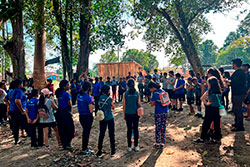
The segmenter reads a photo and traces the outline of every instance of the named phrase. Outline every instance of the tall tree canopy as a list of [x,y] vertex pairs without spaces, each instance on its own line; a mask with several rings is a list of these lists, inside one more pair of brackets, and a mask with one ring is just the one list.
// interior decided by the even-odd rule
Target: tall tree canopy
[[[137,26],[139,25],[145,28],[146,32],[143,39],[147,42],[147,46],[149,50],[153,50],[161,48],[165,48],[166,55],[175,55],[182,54],[179,52],[184,52],[187,58],[196,73],[197,72],[204,73],[201,62],[198,56],[197,50],[197,46],[201,39],[201,35],[207,33],[210,29],[210,24],[206,18],[204,14],[211,12],[219,12],[236,7],[236,6],[242,4],[240,3],[246,0],[230,0],[232,1],[224,0],[171,0],[173,1],[165,0],[149,0],[147,1],[143,0],[134,1],[133,15],[135,16],[135,21]],[[177,48],[183,48],[180,50]]]
[[107,51],[106,53],[101,55],[100,63],[114,63],[118,62],[118,58],[114,52],[115,51]]
[[159,62],[157,61],[156,56],[148,52],[146,52],[142,50],[132,49],[130,49],[126,51],[123,54],[122,59],[121,57],[121,62],[126,62],[135,61],[141,65],[143,66],[144,70],[149,71],[154,71],[152,70],[159,66]]
[[212,40],[207,40],[203,42],[199,45],[199,53],[201,60],[202,64],[207,65],[214,65],[216,61],[218,47],[216,46]]

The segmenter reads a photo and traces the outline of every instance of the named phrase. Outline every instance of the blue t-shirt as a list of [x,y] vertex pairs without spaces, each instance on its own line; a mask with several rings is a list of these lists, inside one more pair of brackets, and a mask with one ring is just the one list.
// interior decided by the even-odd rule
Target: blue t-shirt
[[112,82],[111,81],[107,81],[106,80],[105,85],[110,86],[112,86]]
[[78,93],[79,93],[82,87],[81,85],[77,85],[76,88]]
[[185,85],[185,81],[183,79],[179,79],[177,82],[176,88],[180,87],[182,85],[184,86],[182,88],[175,91],[176,94],[185,94],[184,85]]
[[11,100],[11,98],[13,94],[14,90],[12,89],[11,88],[8,92],[8,93],[5,98],[10,102],[10,106],[9,110],[12,111],[14,111],[14,105],[15,105]]
[[99,81],[100,87],[100,89],[103,87],[104,83],[102,80],[100,83]]
[[164,107],[161,105],[160,98],[160,93],[164,90],[159,89],[157,90],[153,93],[152,100],[152,102],[156,102],[155,107],[155,114],[169,113],[168,112],[168,106]]
[[102,89],[100,87],[100,83],[96,83],[94,84],[93,85],[93,96],[100,96],[101,94],[99,90]]
[[26,96],[23,92],[23,91],[18,88],[16,88],[13,92],[11,98],[11,102],[13,106],[13,111],[15,111],[19,110],[15,103],[15,101],[16,99],[21,100],[22,106],[24,103],[25,97],[22,96]]
[[29,100],[27,104],[28,113],[29,117],[32,121],[36,119],[38,112],[38,101],[40,101],[36,98],[33,98]]
[[58,100],[58,108],[64,109],[65,108],[69,108],[68,101],[71,100],[71,97],[69,93],[64,91],[59,95]]
[[122,83],[122,87],[126,89],[126,81],[123,81]]
[[71,93],[75,94],[76,92],[77,94],[76,84],[71,84],[70,89],[71,87]]
[[92,104],[92,99],[88,94],[84,93],[83,95],[79,94],[78,93],[77,100],[77,104],[79,115],[90,115],[93,113],[90,113],[89,106],[89,104]]
[[199,83],[202,83],[202,79],[200,78],[197,79]]
[[26,110],[27,106],[27,95],[24,94],[24,96],[22,96],[21,102],[24,110]]

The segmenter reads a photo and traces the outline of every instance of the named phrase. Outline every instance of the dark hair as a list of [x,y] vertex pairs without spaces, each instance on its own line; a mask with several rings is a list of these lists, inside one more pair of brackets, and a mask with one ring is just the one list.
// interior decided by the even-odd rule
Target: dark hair
[[23,83],[21,79],[16,79],[15,82],[15,88],[19,88],[17,87]]
[[127,82],[127,85],[129,89],[128,88],[128,93],[131,95],[135,94],[136,90],[135,87],[135,83],[133,79],[129,79]]
[[90,82],[87,81],[83,83],[82,88],[80,92],[80,93],[82,96],[85,91],[89,91],[90,90],[92,86]]
[[181,78],[181,74],[179,73],[178,72],[175,76],[178,78]]
[[158,72],[158,70],[156,69],[154,69],[154,72]]
[[173,71],[169,71],[169,74],[174,75],[174,72]]
[[47,79],[47,82],[52,82],[52,79]]
[[26,90],[24,87],[20,89],[23,91],[24,93]]
[[38,96],[38,90],[37,89],[33,89],[31,93],[32,97],[36,96],[37,94]]
[[110,77],[107,77],[107,80],[110,80]]
[[101,80],[104,78],[100,77],[98,78]]
[[15,81],[12,81],[10,84],[9,90],[10,89],[15,89],[15,84],[16,86]]
[[167,76],[167,74],[168,73],[164,72],[164,76]]
[[230,73],[228,72],[224,72],[224,77],[230,80],[231,78]]
[[72,79],[70,83],[73,84],[73,83],[75,80],[76,79]]
[[193,78],[195,75],[193,70],[189,70],[189,73]]
[[235,64],[237,67],[241,67],[242,63],[242,60],[238,58],[237,59],[233,59],[232,61],[234,65]]
[[34,80],[32,79],[34,78],[30,78],[28,81],[28,87],[33,87]]
[[250,68],[250,66],[247,62],[246,64],[241,65],[248,68]]
[[200,77],[200,73],[196,73],[196,76]]
[[110,96],[109,95],[109,93],[110,87],[106,85],[103,85],[101,89],[101,93],[104,95]]
[[219,82],[221,88],[224,88],[223,79],[221,74],[219,70],[215,68],[212,68],[208,69],[207,75],[208,74],[210,74],[217,78]]
[[5,83],[4,82],[0,82],[0,89]]
[[59,87],[55,92],[56,97],[58,98],[63,91],[64,91],[64,87],[69,83],[67,80],[62,80],[61,82],[60,80]]
[[151,81],[148,85],[149,90],[150,89],[153,88],[160,89],[160,85],[158,83]]
[[48,109],[46,105],[45,104],[45,97],[43,93],[41,93],[39,98],[38,107],[39,108],[44,108]]
[[224,73],[224,68],[220,67],[222,68],[219,68],[219,70],[221,73],[222,76]]
[[209,95],[214,94],[221,94],[221,87],[220,87],[218,79],[215,77],[211,77],[208,79],[208,83],[210,84],[209,93]]
[[142,76],[142,72],[139,72],[139,76]]
[[99,78],[97,77],[95,77],[95,82],[96,84],[99,80]]

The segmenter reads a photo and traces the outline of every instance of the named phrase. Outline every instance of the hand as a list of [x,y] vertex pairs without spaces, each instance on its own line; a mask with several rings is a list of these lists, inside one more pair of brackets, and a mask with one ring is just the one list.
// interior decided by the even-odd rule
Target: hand
[[176,88],[174,88],[173,91],[176,91]]
[[36,119],[31,122],[33,124],[35,124],[37,121],[37,119]]
[[25,115],[25,110],[23,110],[22,113],[22,115]]
[[30,123],[32,122],[31,119],[27,119],[27,122]]

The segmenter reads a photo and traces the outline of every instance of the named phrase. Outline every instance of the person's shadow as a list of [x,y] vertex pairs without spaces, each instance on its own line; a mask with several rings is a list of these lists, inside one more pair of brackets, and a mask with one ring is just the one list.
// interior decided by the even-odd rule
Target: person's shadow
[[163,148],[159,148],[161,149],[153,149],[150,155],[149,156],[144,162],[141,166],[142,167],[154,167],[156,163],[157,160],[163,151]]

